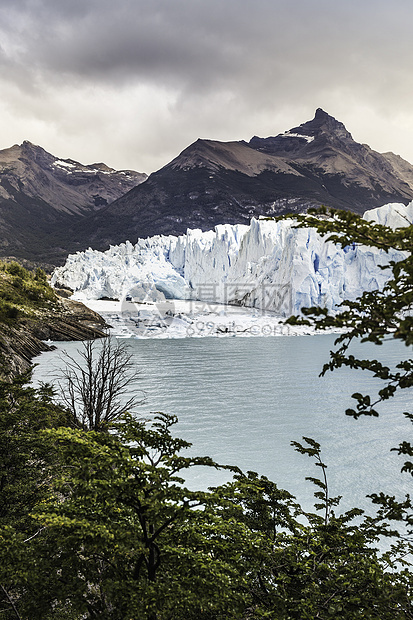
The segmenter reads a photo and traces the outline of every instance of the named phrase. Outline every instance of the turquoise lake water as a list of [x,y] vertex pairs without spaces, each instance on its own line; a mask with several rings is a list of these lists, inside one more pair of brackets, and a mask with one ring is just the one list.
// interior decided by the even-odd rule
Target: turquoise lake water
[[[367,508],[370,504],[365,494],[381,490],[400,495],[410,491],[411,477],[400,473],[401,459],[389,450],[411,435],[411,424],[400,412],[413,411],[411,394],[408,390],[380,407],[380,418],[351,419],[344,415],[345,408],[353,405],[351,394],[357,391],[372,391],[384,386],[366,373],[341,369],[322,378],[318,376],[334,342],[334,335],[254,338],[195,338],[160,340],[126,339],[140,373],[135,389],[145,396],[145,403],[136,409],[136,415],[146,417],[156,410],[174,414],[180,418],[175,433],[193,443],[190,454],[209,455],[222,464],[234,464],[245,470],[253,470],[265,475],[293,493],[308,509],[312,504],[313,486],[304,480],[306,475],[317,476],[320,472],[307,457],[297,454],[290,445],[291,440],[301,441],[302,436],[309,436],[321,443],[327,470],[331,495],[343,495],[342,510],[358,505]],[[34,375],[34,381],[50,381],[58,366],[63,364],[61,350],[65,349],[72,354],[80,347],[79,343],[63,343],[58,350],[40,355]],[[359,345],[358,350],[366,357],[379,357],[394,366],[400,359],[413,356],[411,350],[395,342],[388,342],[382,347]],[[197,467],[187,479],[192,487],[202,488],[222,482],[228,478],[228,473]]]

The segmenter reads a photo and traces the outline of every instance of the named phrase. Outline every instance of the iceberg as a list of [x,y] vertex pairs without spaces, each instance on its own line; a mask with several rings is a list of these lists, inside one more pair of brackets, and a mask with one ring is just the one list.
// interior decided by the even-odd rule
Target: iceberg
[[[74,299],[95,300],[105,297],[138,302],[161,302],[168,299],[199,300],[209,303],[238,305],[274,312],[282,316],[297,314],[304,307],[319,305],[333,312],[342,301],[355,299],[365,291],[381,289],[389,278],[391,272],[379,267],[405,257],[402,252],[394,250],[387,253],[379,249],[358,245],[342,248],[334,243],[325,241],[314,229],[296,229],[294,220],[275,220],[252,219],[250,225],[217,225],[213,231],[189,230],[183,236],[157,236],[138,240],[135,245],[128,241],[102,252],[91,249],[68,256],[65,265],[56,269],[52,276],[52,285],[70,287],[74,292]],[[395,228],[410,225],[413,220],[413,200],[407,207],[396,202],[364,212],[363,219]]]

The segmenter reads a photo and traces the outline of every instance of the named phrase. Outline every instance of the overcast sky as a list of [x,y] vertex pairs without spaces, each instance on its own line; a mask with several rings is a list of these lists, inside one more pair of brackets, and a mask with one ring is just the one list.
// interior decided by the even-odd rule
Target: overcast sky
[[248,140],[254,135],[271,136],[311,119],[319,106],[344,123],[355,139],[381,152],[392,150],[413,163],[413,45],[412,40],[413,0],[132,0],[0,0],[0,106],[1,132],[0,149],[28,139],[58,156],[88,163],[103,161],[113,167],[149,172],[160,168],[198,137],[222,140]]

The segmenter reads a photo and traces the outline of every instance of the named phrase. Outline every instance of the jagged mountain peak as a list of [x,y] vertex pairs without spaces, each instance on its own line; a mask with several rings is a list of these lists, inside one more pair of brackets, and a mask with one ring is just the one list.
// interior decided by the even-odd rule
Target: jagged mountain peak
[[330,115],[321,108],[318,108],[313,119],[280,134],[266,138],[262,138],[255,136],[250,140],[249,145],[253,148],[257,150],[282,157],[295,156],[304,156],[312,154],[316,150],[323,148],[328,144],[334,146],[348,148],[349,145],[356,144],[344,124]]
[[290,130],[291,133],[295,131],[301,131],[307,135],[316,137],[322,133],[327,133],[332,134],[342,139],[348,139],[352,140],[352,136],[343,123],[339,121],[319,107],[315,113],[314,119],[302,124],[298,127]]
[[35,157],[40,154],[44,154],[52,158],[54,157],[42,147],[27,140],[25,140],[19,145],[17,145],[21,152],[23,154]]
[[20,146],[20,154],[19,159],[24,159],[30,162],[34,162],[41,167],[50,167],[57,158],[47,151],[42,147],[31,142],[25,139]]
[[20,145],[18,145],[22,150],[37,149],[45,150],[43,148],[38,145],[35,144],[28,140],[24,140]]
[[20,144],[14,144],[13,146],[0,150],[0,162],[16,160],[22,157],[28,157],[31,159],[35,159],[40,152],[44,154],[49,155],[49,157],[53,157],[46,151],[41,147],[34,144],[29,141],[25,140]]

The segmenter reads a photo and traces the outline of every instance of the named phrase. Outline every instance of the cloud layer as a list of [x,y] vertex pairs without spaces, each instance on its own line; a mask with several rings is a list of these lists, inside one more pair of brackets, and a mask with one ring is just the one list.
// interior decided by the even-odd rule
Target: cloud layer
[[225,140],[248,139],[253,135],[272,135],[312,118],[315,108],[321,107],[346,124],[356,140],[369,143],[377,151],[393,150],[413,162],[413,114],[410,101],[413,90],[413,53],[410,30],[413,7],[409,1],[349,0],[345,3],[317,0],[121,0],[117,3],[107,0],[2,0],[0,11],[0,112],[2,120],[2,149],[27,138],[59,156],[76,158],[88,164],[99,159],[117,168],[132,168],[149,172],[162,166],[198,136]]

